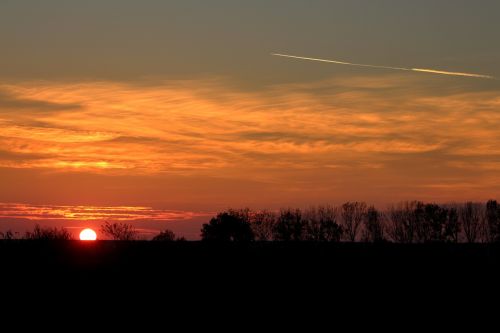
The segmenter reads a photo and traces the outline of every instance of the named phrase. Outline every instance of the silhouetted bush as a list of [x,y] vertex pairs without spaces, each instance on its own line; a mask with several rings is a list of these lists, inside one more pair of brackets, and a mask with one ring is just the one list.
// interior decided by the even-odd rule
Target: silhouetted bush
[[0,232],[0,239],[7,240],[11,240],[16,238],[16,234],[10,230],[8,230],[4,232]]
[[123,223],[112,223],[106,222],[105,224],[101,225],[100,229],[103,234],[115,240],[120,240],[125,241],[134,240],[137,238],[138,232],[132,225]]
[[229,242],[227,241],[245,242],[254,240],[254,234],[252,231],[249,220],[249,209],[243,210],[229,210],[225,212],[219,213],[216,217],[212,218],[208,224],[204,224],[201,231],[202,232],[201,236],[203,240],[210,241],[220,241]]
[[34,227],[33,231],[29,231],[25,233],[25,239],[34,240],[69,240],[73,239],[72,234],[63,228],[43,228],[38,224]]
[[176,239],[175,233],[173,231],[169,230],[166,230],[162,231],[151,239],[154,241],[175,241]]

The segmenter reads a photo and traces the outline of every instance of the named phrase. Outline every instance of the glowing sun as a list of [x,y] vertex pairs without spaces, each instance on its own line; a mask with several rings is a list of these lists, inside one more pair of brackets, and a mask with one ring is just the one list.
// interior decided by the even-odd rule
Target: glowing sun
[[82,230],[79,236],[81,241],[95,241],[97,237],[96,232],[93,230],[88,228],[83,230]]

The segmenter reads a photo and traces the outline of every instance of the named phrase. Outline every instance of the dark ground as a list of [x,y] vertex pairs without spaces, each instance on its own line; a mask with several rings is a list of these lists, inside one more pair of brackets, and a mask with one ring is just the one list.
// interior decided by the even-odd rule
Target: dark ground
[[459,281],[470,274],[487,279],[497,277],[497,269],[500,264],[500,246],[481,244],[431,244],[417,245],[342,243],[276,243],[224,244],[197,242],[156,242],[134,241],[130,242],[108,241],[87,242],[75,241],[33,241],[15,240],[11,241],[0,241],[0,259],[2,271],[2,278],[16,282],[26,279],[55,283],[69,281],[92,284],[111,279],[130,282],[147,281],[150,285],[178,282],[199,284],[224,280],[250,282],[257,284],[272,283],[278,279],[285,279],[289,281],[317,281],[316,286],[322,282],[363,279],[367,283],[378,280],[419,279],[453,277]]
[[[482,317],[481,321],[471,320],[474,326],[496,317],[497,303],[500,284],[500,245],[434,244],[419,245],[375,244],[281,243],[213,244],[198,242],[120,242],[108,241],[86,242],[77,241],[47,242],[14,240],[0,242],[0,303],[12,312],[24,314],[29,308],[36,313],[42,311],[57,315],[62,311],[79,316],[84,312],[112,323],[116,322],[123,326],[136,319],[141,310],[147,314],[138,320],[142,323],[170,320],[177,323],[182,315],[191,318],[181,322],[188,328],[192,319],[207,316],[211,327],[218,327],[220,318],[228,325],[227,318],[241,318],[243,326],[270,320],[293,328],[296,322],[305,321],[309,327],[345,323],[347,316],[353,316],[355,321],[347,323],[356,326],[359,319],[372,327],[397,326],[394,319],[403,319],[414,324],[439,320],[447,323],[451,320],[445,313],[452,311],[454,323],[461,323],[475,311]],[[118,311],[118,318],[111,312]]]

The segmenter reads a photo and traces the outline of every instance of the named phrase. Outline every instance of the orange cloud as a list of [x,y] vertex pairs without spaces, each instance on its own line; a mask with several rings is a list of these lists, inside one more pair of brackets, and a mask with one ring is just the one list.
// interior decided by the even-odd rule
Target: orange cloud
[[[385,76],[376,78],[337,78],[309,84],[292,84],[273,86],[264,91],[242,91],[232,88],[222,80],[171,81],[159,84],[129,84],[114,82],[61,83],[55,82],[30,82],[0,85],[1,96],[9,96],[8,110],[0,113],[0,167],[49,170],[59,172],[82,171],[107,175],[163,175],[168,174],[253,180],[281,186],[286,191],[312,191],[325,196],[349,185],[354,192],[360,180],[384,190],[400,188],[400,194],[411,188],[430,188],[445,181],[459,184],[482,183],[488,191],[488,184],[499,184],[499,177],[491,173],[500,160],[500,93],[496,91],[460,92],[435,88],[445,81],[436,78],[435,86],[415,88],[422,82],[399,76]],[[477,175],[470,175],[470,165],[474,165]],[[498,193],[497,187],[489,187],[489,192]],[[412,175],[411,180],[402,176]]]

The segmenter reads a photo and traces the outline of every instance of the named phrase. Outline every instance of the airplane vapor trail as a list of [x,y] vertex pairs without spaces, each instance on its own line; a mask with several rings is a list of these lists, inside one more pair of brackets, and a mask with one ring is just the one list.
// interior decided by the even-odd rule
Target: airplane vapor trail
[[457,72],[454,72],[432,69],[408,68],[374,65],[353,63],[335,60],[322,59],[290,55],[286,54],[275,53],[271,53],[271,55],[276,56],[290,58],[306,60],[322,62],[331,63],[350,66],[363,67],[385,69],[406,71],[410,71],[426,73],[445,75],[460,76],[477,78],[490,79],[495,79],[493,76],[477,74]]

